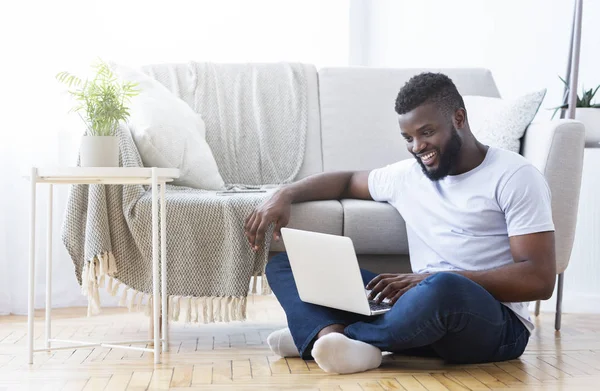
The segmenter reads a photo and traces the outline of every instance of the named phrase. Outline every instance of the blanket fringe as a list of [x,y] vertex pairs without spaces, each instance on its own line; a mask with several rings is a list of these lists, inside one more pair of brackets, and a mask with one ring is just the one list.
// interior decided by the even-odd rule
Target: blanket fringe
[[[127,307],[129,311],[143,311],[148,316],[152,316],[153,310],[153,295],[133,289],[114,277],[117,271],[115,259],[111,252],[105,252],[94,257],[92,261],[85,263],[82,272],[82,292],[88,299],[88,316],[100,313],[100,302],[99,289],[104,287],[111,296],[117,296],[121,289],[121,294],[118,306]],[[246,319],[247,297],[202,297],[180,296],[168,296],[168,315],[169,321],[189,323],[209,323],[220,322],[241,321]],[[261,288],[261,294],[265,295],[272,294],[264,273],[253,276],[252,294],[257,294],[258,277],[260,278]]]
[[109,277],[111,271],[116,271],[116,263],[113,254],[110,252],[105,252],[94,257],[90,262],[86,262],[82,271],[82,284],[81,288],[84,295],[88,297],[88,316],[94,315],[100,313],[100,308],[99,287],[104,286],[106,281],[106,277]]

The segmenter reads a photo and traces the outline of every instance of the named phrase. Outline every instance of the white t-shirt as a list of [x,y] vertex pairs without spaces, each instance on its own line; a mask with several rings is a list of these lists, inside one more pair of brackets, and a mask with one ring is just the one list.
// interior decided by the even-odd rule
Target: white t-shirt
[[[509,236],[554,230],[551,207],[551,194],[545,178],[531,163],[522,156],[513,152],[493,147],[489,147],[483,162],[471,171],[458,175],[448,176],[436,182],[428,179],[415,159],[408,159],[371,171],[368,180],[369,191],[374,200],[388,202],[397,209],[406,222],[411,265],[414,272],[419,273],[455,270],[467,270],[472,271],[492,269],[514,262],[510,249]],[[528,303],[502,303],[515,312],[531,333],[534,327],[529,314]]]

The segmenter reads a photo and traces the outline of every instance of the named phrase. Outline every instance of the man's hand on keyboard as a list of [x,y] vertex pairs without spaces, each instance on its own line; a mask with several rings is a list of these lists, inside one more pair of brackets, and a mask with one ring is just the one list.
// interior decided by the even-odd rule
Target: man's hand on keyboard
[[389,299],[391,306],[407,291],[429,276],[429,274],[381,274],[377,276],[367,284],[366,289],[371,290],[369,297],[370,300],[376,298],[376,302],[381,303],[385,298]]

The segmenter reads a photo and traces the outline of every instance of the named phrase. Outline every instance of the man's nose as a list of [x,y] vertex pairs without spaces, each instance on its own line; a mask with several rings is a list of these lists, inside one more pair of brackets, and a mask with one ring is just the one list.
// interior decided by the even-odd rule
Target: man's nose
[[420,141],[417,139],[413,139],[413,145],[412,149],[413,153],[417,154],[423,151],[425,147],[425,143]]

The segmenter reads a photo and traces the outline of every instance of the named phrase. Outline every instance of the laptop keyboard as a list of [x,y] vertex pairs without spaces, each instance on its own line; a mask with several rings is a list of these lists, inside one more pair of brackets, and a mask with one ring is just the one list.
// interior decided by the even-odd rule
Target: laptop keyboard
[[[390,309],[393,306],[389,304],[387,299],[383,302],[378,304],[373,300],[368,300],[371,311],[375,311],[384,310]],[[369,294],[370,296],[371,290],[366,290],[365,288],[365,292],[368,298]]]
[[375,301],[371,300],[369,300],[369,305],[371,310],[373,311],[386,310],[391,308],[392,307],[390,304],[386,303],[376,303]]

